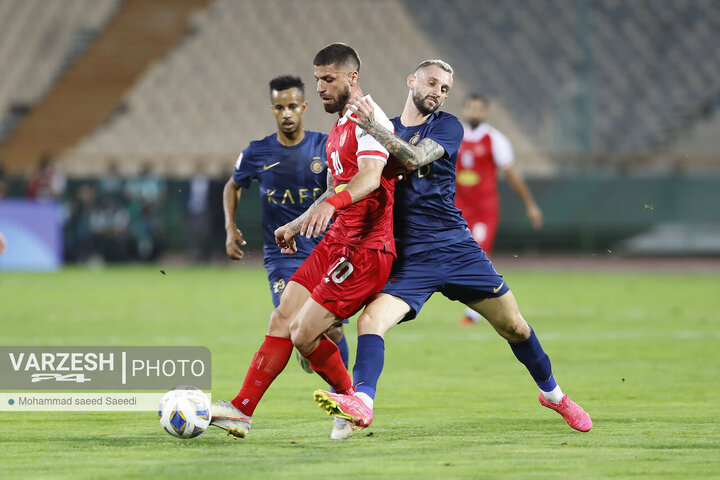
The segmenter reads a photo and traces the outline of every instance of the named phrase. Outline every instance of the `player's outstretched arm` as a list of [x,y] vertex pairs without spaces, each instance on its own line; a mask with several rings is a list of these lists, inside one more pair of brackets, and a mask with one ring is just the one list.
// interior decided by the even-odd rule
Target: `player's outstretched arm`
[[317,206],[303,222],[300,233],[307,238],[316,237],[324,232],[335,211],[346,207],[358,201],[379,187],[381,178],[386,163],[372,157],[358,157],[358,171],[342,191],[332,196]]
[[543,217],[541,209],[539,208],[532,195],[529,188],[520,173],[512,165],[503,171],[509,184],[524,203],[526,209],[526,213],[530,222],[535,229],[540,229],[543,224]]
[[436,142],[426,137],[415,146],[401,139],[391,131],[376,121],[374,117],[374,106],[364,98],[355,97],[349,103],[349,108],[355,113],[355,117],[351,116],[348,118],[377,140],[394,156],[402,163],[411,169],[415,169],[428,164],[442,157],[445,152],[444,148]]
[[240,230],[237,228],[235,220],[237,204],[241,197],[242,188],[237,184],[232,177],[226,183],[223,190],[223,205],[226,235],[226,253],[228,257],[234,260],[241,260],[244,255],[244,251],[239,247],[247,245]]

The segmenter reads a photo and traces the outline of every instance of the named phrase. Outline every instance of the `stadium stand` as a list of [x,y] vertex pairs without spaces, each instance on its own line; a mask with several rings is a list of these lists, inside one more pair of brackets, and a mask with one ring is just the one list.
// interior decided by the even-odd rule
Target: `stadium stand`
[[[270,78],[285,73],[299,74],[305,81],[310,106],[305,118],[306,128],[327,131],[332,120],[321,108],[315,97],[311,61],[314,52],[333,41],[343,41],[357,48],[363,60],[361,82],[365,91],[371,94],[390,115],[401,111],[406,95],[404,80],[411,69],[423,59],[441,56],[441,51],[409,21],[402,3],[374,0],[366,2],[341,1],[329,3],[321,0],[293,1],[236,1],[220,0],[195,15],[190,33],[167,57],[153,65],[127,95],[122,109],[77,148],[64,163],[69,172],[95,164],[98,156],[122,156],[125,169],[132,169],[150,156],[161,171],[179,175],[188,175],[197,156],[210,157],[208,162],[211,172],[228,174],[236,156],[250,140],[263,137],[275,128],[272,117],[268,115],[267,84]],[[533,147],[504,112],[500,104],[494,110],[495,122],[516,139],[517,149],[532,152]],[[457,81],[453,107],[457,110],[469,82]],[[369,25],[373,35],[368,36]]]
[[[694,134],[693,123],[705,122],[720,93],[714,80],[720,76],[720,0],[626,2],[618,0],[550,0],[546,2],[449,0],[351,1],[291,0],[287,1],[217,0],[194,16],[189,34],[164,57],[152,64],[128,92],[121,105],[61,162],[69,173],[100,173],[107,162],[96,159],[123,157],[123,169],[134,171],[151,156],[161,170],[187,176],[196,157],[211,155],[211,171],[224,171],[234,155],[248,142],[273,128],[271,117],[257,114],[268,108],[262,92],[269,77],[286,72],[301,73],[311,91],[314,84],[307,60],[311,52],[330,42],[343,40],[356,46],[365,60],[363,86],[391,113],[400,110],[404,93],[402,81],[409,67],[427,56],[447,58],[457,69],[456,90],[446,108],[457,113],[462,95],[479,88],[494,100],[493,123],[511,136],[517,150],[534,156],[526,165],[536,172],[552,171],[541,151],[554,156],[555,161],[578,162],[579,154],[598,152],[627,162],[627,156],[670,147],[693,151],[696,143],[715,134]],[[120,0],[66,0],[58,3],[39,0],[6,0],[0,4],[0,29],[5,40],[0,46],[0,61],[13,64],[0,88],[0,142],[48,89],[124,2]],[[329,119],[312,101],[306,124],[311,129],[327,129]]]
[[[618,153],[640,152],[662,148],[687,129],[687,124],[697,119],[718,94],[716,79],[720,76],[720,3],[716,0],[678,0],[629,2],[617,0],[582,1],[570,0],[551,0],[547,2],[450,0],[443,2],[405,0],[417,24],[430,35],[441,30],[442,35],[435,35],[443,50],[458,67],[481,79],[489,96],[503,98],[506,106],[528,134],[545,150],[600,150]],[[592,98],[592,111],[583,119],[582,102],[587,91]],[[592,129],[589,141],[583,142],[577,126],[585,123]],[[588,86],[581,81],[585,72],[592,75]]]
[[3,0],[0,4],[0,30],[2,37],[0,44],[0,65],[13,67],[3,69],[3,78],[0,82],[0,143],[7,137],[20,120],[47,92],[67,68],[84,51],[120,5],[121,0],[70,0],[48,2],[43,0]]

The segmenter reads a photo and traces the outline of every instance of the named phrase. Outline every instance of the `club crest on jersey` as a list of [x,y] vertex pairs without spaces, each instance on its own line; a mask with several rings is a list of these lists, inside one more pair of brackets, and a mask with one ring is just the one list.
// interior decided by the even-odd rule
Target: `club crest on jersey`
[[420,137],[420,133],[418,132],[417,132],[409,139],[408,143],[414,146],[415,145],[419,142]]
[[311,163],[310,165],[310,169],[312,173],[317,174],[321,173],[324,169],[324,166],[322,162],[319,158],[320,157],[314,157],[314,159]]
[[343,146],[346,139],[347,131],[343,132],[339,140],[339,144],[341,148]]

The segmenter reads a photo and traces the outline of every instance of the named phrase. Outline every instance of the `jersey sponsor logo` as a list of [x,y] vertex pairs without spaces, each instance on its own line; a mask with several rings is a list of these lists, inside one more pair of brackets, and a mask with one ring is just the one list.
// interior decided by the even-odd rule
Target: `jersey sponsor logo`
[[318,174],[322,172],[324,170],[324,166],[322,162],[319,157],[313,157],[313,160],[310,165],[310,169],[314,174]]
[[270,169],[274,167],[280,163],[281,162],[275,162],[275,163],[268,165],[263,165],[263,170],[265,171]]
[[324,191],[324,189],[317,187],[312,189],[306,188],[301,188],[294,192],[288,189],[281,191],[274,189],[266,191],[267,200],[269,204],[278,205],[293,204],[298,203],[303,204],[307,201],[310,203],[315,201]]
[[431,164],[422,166],[416,170],[419,179],[429,175],[430,174],[432,169],[432,165]]
[[335,186],[334,190],[336,194],[341,192],[346,188],[347,184],[338,184],[340,185]]
[[498,293],[499,290],[503,287],[504,283],[504,281],[497,287],[493,288],[493,292],[494,294]]
[[340,147],[342,147],[343,146],[346,139],[347,131],[343,132],[340,138],[339,143]]
[[410,177],[416,175],[419,179],[428,176],[431,172],[432,168],[432,164],[422,166],[416,170],[403,175],[403,179],[398,181],[409,181]]
[[409,144],[413,145],[417,145],[420,139],[420,132],[416,132],[410,139],[408,142]]
[[464,187],[471,187],[477,185],[480,181],[480,175],[476,171],[472,170],[462,170],[457,173],[456,179],[458,184]]

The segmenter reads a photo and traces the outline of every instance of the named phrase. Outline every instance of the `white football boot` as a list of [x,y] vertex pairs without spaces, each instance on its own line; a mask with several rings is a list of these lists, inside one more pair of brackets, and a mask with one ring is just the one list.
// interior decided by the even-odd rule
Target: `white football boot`
[[244,414],[229,402],[221,400],[212,404],[211,408],[212,418],[210,424],[225,430],[229,436],[237,438],[244,438],[248,433],[250,429],[252,419]]

